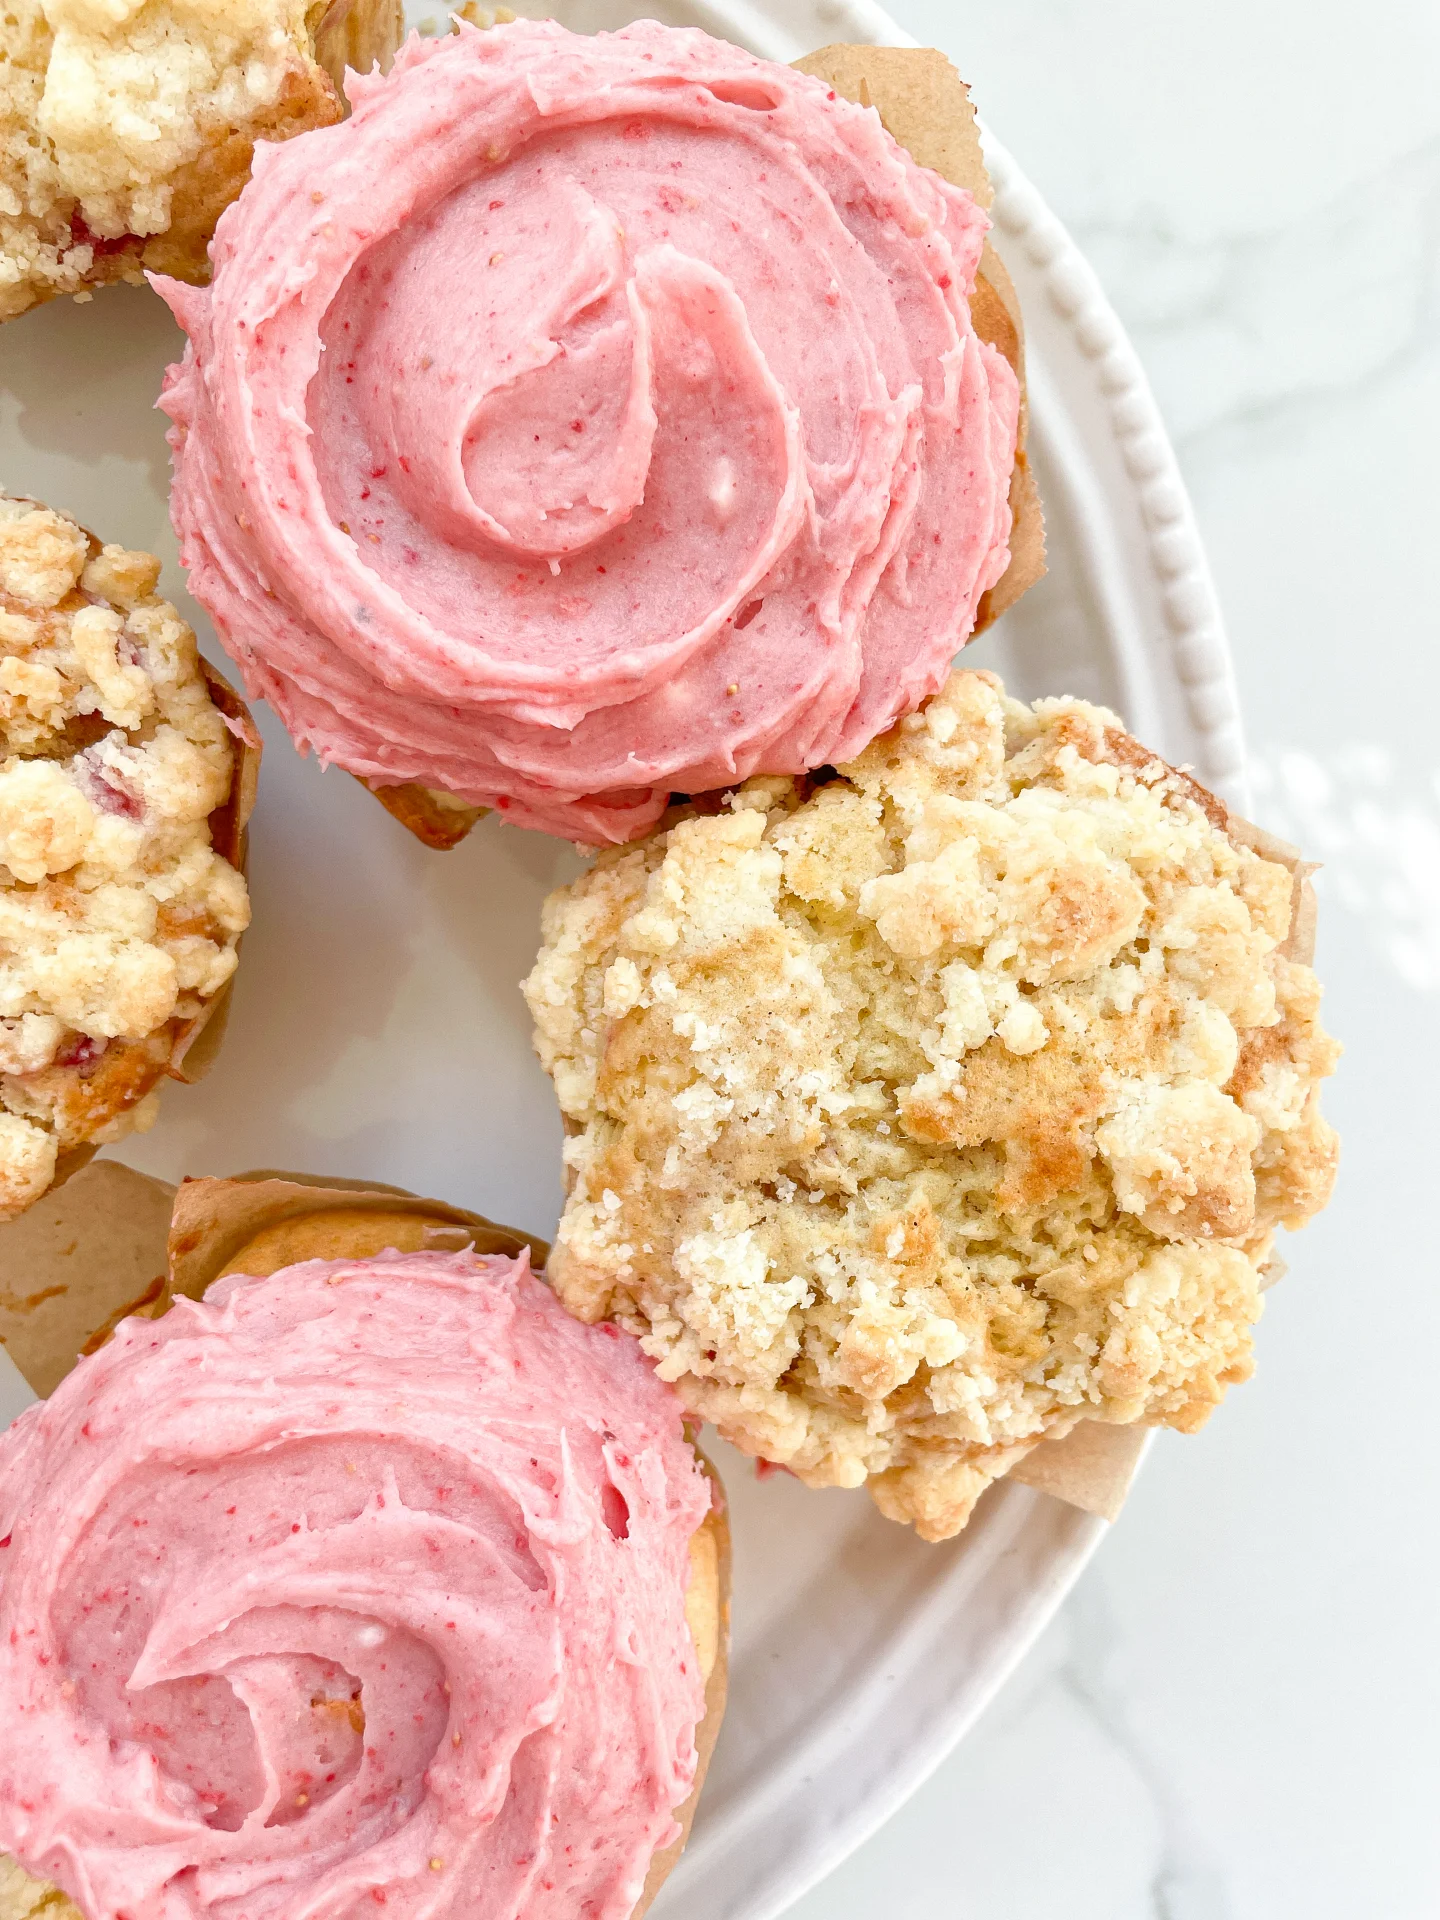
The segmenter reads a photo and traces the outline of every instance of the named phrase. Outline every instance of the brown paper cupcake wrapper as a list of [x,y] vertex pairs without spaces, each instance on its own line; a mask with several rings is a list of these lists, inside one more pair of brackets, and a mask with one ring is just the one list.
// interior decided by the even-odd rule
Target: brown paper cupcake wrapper
[[[234,743],[235,761],[231,792],[223,806],[209,817],[212,847],[243,875],[248,871],[248,828],[256,802],[262,751],[261,738],[248,708],[230,683],[202,657],[200,664],[214,705],[221,712]],[[197,1082],[207,1074],[219,1049],[228,1019],[233,977],[199,1013],[179,1027],[171,1053],[168,1074],[190,1085]]]
[[[968,88],[947,56],[935,49],[911,49],[835,44],[793,63],[800,70],[822,79],[849,100],[875,108],[888,132],[915,160],[971,194],[987,212],[995,200]],[[977,333],[1008,360],[1020,380],[1021,408],[1016,461],[1009,494],[1012,513],[1011,558],[1005,574],[982,598],[972,638],[981,633],[1045,573],[1044,525],[1038,491],[1027,457],[1028,398],[1025,380],[1023,319],[1015,286],[992,244],[986,240],[970,311]]]
[[450,850],[466,838],[472,829],[491,809],[464,801],[444,791],[415,783],[384,785],[370,779],[361,779],[360,783],[370,791],[391,816],[429,847],[436,850]]
[[[728,1514],[723,1485],[715,1468],[697,1444],[694,1451],[713,1486],[712,1507],[692,1543],[692,1580],[699,1592],[687,1598],[687,1613],[703,1666],[709,1641],[711,1656],[706,1674],[705,1713],[695,1732],[697,1767],[691,1794],[674,1815],[681,1829],[675,1841],[654,1855],[641,1895],[630,1920],[642,1920],[660,1888],[681,1857],[688,1840],[724,1716],[728,1692],[732,1555]],[[708,1620],[697,1620],[697,1610],[708,1614]]]
[[387,71],[404,35],[403,0],[333,0],[314,31],[314,57],[343,95],[343,77],[347,69],[366,74],[376,64]]

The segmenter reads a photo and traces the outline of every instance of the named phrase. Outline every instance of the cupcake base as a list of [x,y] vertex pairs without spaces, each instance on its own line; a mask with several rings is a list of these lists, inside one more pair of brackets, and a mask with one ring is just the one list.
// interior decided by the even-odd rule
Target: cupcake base
[[[229,1273],[266,1275],[305,1260],[366,1259],[386,1250],[405,1252],[473,1247],[477,1253],[516,1256],[528,1250],[538,1271],[548,1250],[542,1241],[445,1203],[420,1198],[401,1189],[260,1172],[233,1180],[187,1180],[177,1192],[170,1226],[168,1275],[145,1298],[127,1301],[96,1328],[76,1329],[75,1358],[101,1345],[126,1312],[159,1317],[177,1295],[199,1298],[214,1279]],[[640,1920],[684,1848],[722,1720],[727,1696],[731,1552],[727,1513],[718,1473],[696,1446],[694,1452],[716,1492],[709,1512],[692,1538],[685,1612],[705,1680],[705,1714],[695,1733],[698,1761],[692,1792],[674,1814],[682,1831],[670,1846],[655,1854],[632,1920]],[[82,1920],[80,1911],[58,1887],[27,1874],[10,1856],[0,1853],[0,1920]]]

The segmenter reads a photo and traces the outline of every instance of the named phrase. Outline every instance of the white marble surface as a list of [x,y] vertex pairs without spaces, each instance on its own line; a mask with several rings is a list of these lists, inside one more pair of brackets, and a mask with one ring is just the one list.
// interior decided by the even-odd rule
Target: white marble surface
[[[1146,359],[1193,491],[1230,622],[1255,760],[1256,814],[1326,861],[1321,949],[1331,1023],[1350,1048],[1329,1104],[1348,1142],[1340,1190],[1331,1212],[1286,1250],[1292,1267],[1261,1328],[1259,1374],[1197,1439],[1162,1436],[1123,1519],[1062,1615],[965,1744],[889,1826],[792,1912],[803,1920],[1437,1920],[1440,1876],[1430,1838],[1440,1797],[1440,1676],[1435,1648],[1437,1438],[1427,1368],[1440,1328],[1429,1214],[1440,1073],[1440,753],[1430,715],[1440,687],[1439,603],[1420,572],[1440,503],[1440,14],[1432,0],[1375,0],[1364,11],[1323,0],[1211,0],[1205,8],[1106,0],[890,0],[902,26],[953,51],[996,130],[1092,256]],[[334,941],[374,937],[405,866],[400,851],[375,863],[372,898],[340,924],[297,923],[248,962],[271,985],[285,940],[308,941],[317,969]],[[135,421],[117,418],[115,441],[94,447],[94,476],[117,534],[146,538]],[[369,1172],[366,1100],[374,1096],[363,1047],[309,1129],[345,1128],[349,1172]],[[451,924],[430,899],[393,960],[474,945],[484,887],[469,921]],[[95,364],[53,396],[51,411],[101,419],[105,373]],[[551,1204],[503,1142],[495,1172],[524,1218]],[[324,1006],[295,1008],[296,1074],[326,1041]],[[459,1146],[454,1166],[373,1169],[466,1197]],[[225,1164],[287,1157],[274,1132],[226,1140]],[[202,1162],[216,1147],[198,1095],[176,1134]],[[486,965],[508,988],[525,956],[492,936]],[[521,1069],[518,1052],[484,1063],[494,1104]],[[232,1087],[247,1075],[242,1012],[226,1063]],[[540,849],[522,854],[537,894],[553,875]],[[371,803],[341,788],[332,827]],[[311,852],[317,874],[334,847],[322,837]]]
[[891,1825],[793,1911],[793,1920],[1053,1920],[1433,1920],[1440,1914],[1436,1480],[1440,1457],[1428,1364],[1440,1331],[1432,1205],[1440,1066],[1440,621],[1431,576],[1440,489],[1440,13],[1430,0],[1220,0],[1188,8],[1128,0],[891,0],[902,26],[952,51],[996,130],[1092,257],[1146,360],[1196,502],[1229,621],[1254,759],[1257,816],[1325,861],[1320,957],[1331,1023],[1349,1050],[1328,1102],[1347,1145],[1331,1212],[1285,1248],[1292,1273],[1267,1308],[1257,1375],[1197,1439],[1163,1435],[1124,1516],[1057,1623],[964,1745]]

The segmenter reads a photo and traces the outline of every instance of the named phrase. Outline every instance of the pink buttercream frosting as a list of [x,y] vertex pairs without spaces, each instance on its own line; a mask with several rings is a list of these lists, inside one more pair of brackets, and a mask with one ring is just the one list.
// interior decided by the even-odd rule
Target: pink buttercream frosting
[[190,337],[161,402],[175,421],[173,514],[192,581],[255,696],[272,701],[298,744],[366,779],[428,784],[576,839],[620,842],[652,825],[671,794],[844,760],[939,686],[1007,561],[1019,387],[1010,366],[974,332],[968,303],[988,222],[972,197],[915,163],[865,110],[809,78],[696,32],[645,23],[593,37],[526,21],[407,44],[388,78],[351,78],[348,121],[256,152],[253,180],[218,225],[209,290],[157,281]]
[[710,1501],[675,1402],[628,1336],[571,1320],[521,1261],[419,1253],[217,1281],[201,1305],[180,1300],[157,1322],[132,1320],[0,1439],[0,1847],[71,1894],[92,1920],[353,1919],[377,1906],[399,1919],[566,1920],[627,1916],[693,1778],[704,1687],[684,1614],[689,1542]]

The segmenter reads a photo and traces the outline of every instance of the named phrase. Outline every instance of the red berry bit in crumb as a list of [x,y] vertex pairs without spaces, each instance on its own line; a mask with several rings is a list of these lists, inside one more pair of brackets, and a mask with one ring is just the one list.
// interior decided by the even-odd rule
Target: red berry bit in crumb
[[76,763],[76,776],[92,803],[103,811],[138,821],[143,817],[144,807],[140,798],[108,773],[93,749],[79,757]]
[[81,1033],[77,1033],[70,1036],[57,1052],[52,1064],[59,1067],[73,1068],[83,1076],[97,1064],[107,1050],[110,1042]]
[[[339,119],[342,110],[335,86],[314,55],[316,14],[290,0],[249,0],[246,5],[197,6],[166,0],[55,8],[36,0],[6,8],[0,43],[0,323],[40,302],[120,280],[138,283],[148,266],[192,280],[204,274],[209,235],[219,211],[246,183],[254,140],[276,139]],[[355,18],[378,14],[377,0],[357,0]]]
[[50,1187],[60,1153],[149,1125],[175,1035],[225,984],[234,969],[236,943],[250,916],[245,882],[211,845],[210,817],[230,794],[235,752],[224,720],[211,699],[189,628],[155,591],[160,565],[152,556],[98,543],[59,512],[0,494],[0,1005],[0,1218],[14,1218]]
[[1045,1433],[1064,1435],[1080,1418],[1194,1429],[1251,1368],[1251,1328],[1276,1227],[1299,1227],[1328,1197],[1337,1149],[1317,1096],[1337,1054],[1323,1030],[1290,866],[1255,849],[1218,801],[1123,732],[1113,714],[1072,699],[1020,704],[989,673],[956,671],[938,695],[824,780],[760,777],[586,873],[546,902],[544,945],[526,987],[540,1055],[564,1104],[571,1187],[546,1274],[560,1300],[583,1314],[608,1313],[635,1334],[695,1418],[811,1485],[867,1486],[884,1512],[935,1539],[959,1532],[982,1490]]
[[94,258],[99,259],[129,251],[137,250],[145,244],[141,236],[129,232],[113,237],[100,235],[92,231],[81,214],[77,212],[70,220],[71,246],[89,248]]

